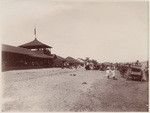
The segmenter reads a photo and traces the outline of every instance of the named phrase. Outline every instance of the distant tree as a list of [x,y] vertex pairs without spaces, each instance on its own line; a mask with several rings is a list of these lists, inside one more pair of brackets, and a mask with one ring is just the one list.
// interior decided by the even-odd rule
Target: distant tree
[[95,65],[99,64],[98,63],[97,60],[92,59],[91,62]]

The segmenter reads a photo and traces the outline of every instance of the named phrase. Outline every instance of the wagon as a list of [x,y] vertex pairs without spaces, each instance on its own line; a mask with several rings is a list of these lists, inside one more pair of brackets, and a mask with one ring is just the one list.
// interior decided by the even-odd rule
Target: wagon
[[85,68],[86,70],[90,70],[90,66],[88,65],[86,65]]
[[143,75],[142,67],[136,66],[129,66],[125,74],[126,80],[133,79],[131,80],[136,80],[134,79],[142,81]]

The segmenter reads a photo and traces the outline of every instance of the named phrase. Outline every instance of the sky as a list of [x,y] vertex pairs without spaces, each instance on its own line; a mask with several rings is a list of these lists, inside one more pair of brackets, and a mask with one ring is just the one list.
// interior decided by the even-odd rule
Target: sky
[[92,2],[78,1],[61,1],[39,0],[1,0],[1,16],[1,38],[2,44],[6,44],[14,46],[18,46],[29,42],[34,40],[34,26],[36,23],[37,33],[37,39],[42,42],[53,47],[52,50],[52,54],[56,54],[61,56],[65,58],[69,56],[76,58],[83,58],[89,57],[90,59],[94,59],[100,62],[127,62],[139,60],[140,61],[144,61],[148,60],[148,2],[100,2],[96,1]]

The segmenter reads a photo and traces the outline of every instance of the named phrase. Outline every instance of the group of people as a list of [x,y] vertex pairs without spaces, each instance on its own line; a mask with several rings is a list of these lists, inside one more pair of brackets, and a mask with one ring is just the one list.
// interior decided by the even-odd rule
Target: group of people
[[109,79],[111,77],[114,79],[116,79],[115,74],[115,67],[107,67],[106,72],[106,77]]

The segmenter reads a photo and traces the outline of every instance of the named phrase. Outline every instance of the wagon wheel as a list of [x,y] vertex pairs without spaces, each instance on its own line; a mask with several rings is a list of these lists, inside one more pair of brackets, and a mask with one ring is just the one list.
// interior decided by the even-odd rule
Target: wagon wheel
[[142,80],[143,76],[143,72],[141,72],[141,77],[140,75],[139,79],[142,83],[143,78]]
[[142,76],[140,76],[140,80],[142,83]]
[[129,74],[126,74],[126,78],[125,76],[126,80],[129,80]]
[[123,78],[126,78],[128,76],[127,71],[126,71],[123,76]]
[[126,76],[126,80],[129,80],[129,76]]

